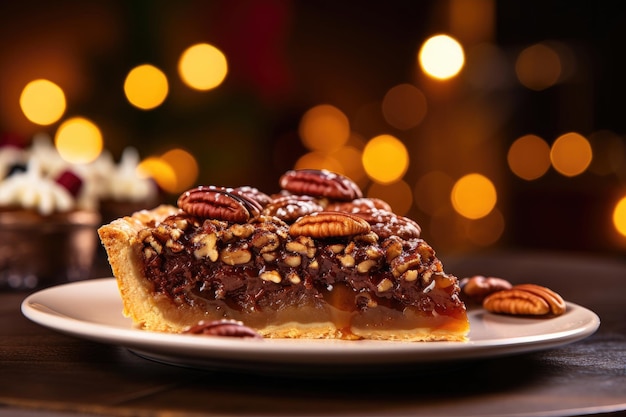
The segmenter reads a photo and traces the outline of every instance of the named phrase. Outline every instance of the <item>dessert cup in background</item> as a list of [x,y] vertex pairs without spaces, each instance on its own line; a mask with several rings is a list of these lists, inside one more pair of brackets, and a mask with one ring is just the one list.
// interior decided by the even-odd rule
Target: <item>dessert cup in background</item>
[[110,273],[110,268],[99,268],[101,258],[107,260],[97,235],[97,227],[114,219],[131,214],[136,211],[154,207],[159,201],[159,189],[153,179],[138,173],[139,155],[136,149],[129,147],[124,151],[118,164],[106,149],[93,162],[83,163],[69,162],[62,157],[53,144],[51,138],[44,134],[37,134],[29,147],[24,148],[0,144],[0,291],[37,289],[66,282],[85,279]]
[[137,211],[155,208],[160,202],[159,189],[155,181],[147,175],[143,176],[138,174],[138,168],[140,161],[139,152],[134,148],[128,147],[123,150],[119,163],[115,163],[109,152],[103,152],[99,158],[91,166],[91,173],[86,176],[93,178],[87,184],[98,184],[99,189],[97,194],[99,211],[104,225],[118,218],[131,215]]
[[89,278],[98,243],[96,229],[102,221],[95,202],[80,204],[85,188],[85,181],[70,164],[51,161],[50,151],[43,156],[34,150],[42,148],[39,141],[32,149],[14,150],[0,149],[4,164],[0,170],[4,174],[0,179],[0,290],[26,290],[47,287],[55,284]]
[[96,231],[101,222],[98,212],[79,210],[43,215],[35,211],[23,210],[1,210],[0,215],[0,290],[25,290],[46,287],[66,282],[90,278],[96,249],[99,244]]

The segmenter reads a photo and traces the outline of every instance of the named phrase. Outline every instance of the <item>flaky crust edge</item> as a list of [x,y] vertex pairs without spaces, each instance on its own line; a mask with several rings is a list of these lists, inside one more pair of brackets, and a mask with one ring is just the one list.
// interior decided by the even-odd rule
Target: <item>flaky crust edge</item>
[[151,223],[158,223],[170,215],[177,213],[180,209],[167,205],[162,205],[150,210],[143,210],[115,220],[108,224],[101,226],[98,230],[98,234],[104,247],[123,302],[123,315],[131,318],[138,327],[159,331],[175,331],[175,327],[166,318],[163,313],[166,309],[171,308],[155,299],[152,286],[144,277],[140,268],[142,264],[141,257],[142,244],[138,239],[138,232]]

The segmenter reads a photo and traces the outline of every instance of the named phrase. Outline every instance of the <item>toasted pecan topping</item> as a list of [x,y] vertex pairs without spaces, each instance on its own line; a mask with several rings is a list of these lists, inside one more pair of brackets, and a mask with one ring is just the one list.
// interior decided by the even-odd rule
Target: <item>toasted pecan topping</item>
[[190,214],[201,218],[222,220],[232,222],[241,223],[245,223],[252,217],[260,215],[260,204],[229,188],[210,186],[200,186],[184,192],[178,199],[177,203],[178,207]]
[[292,223],[299,217],[324,210],[317,199],[309,196],[293,195],[286,195],[275,198],[263,209],[262,214],[266,215],[275,216],[288,223]]
[[346,213],[334,212],[319,212],[299,218],[289,229],[290,236],[309,236],[315,238],[323,238],[356,235],[366,233],[370,231],[370,227],[368,223],[360,217]]
[[362,192],[358,186],[350,179],[344,176],[325,170],[292,170],[285,173],[280,179],[280,186],[284,189],[294,194],[303,195],[307,195],[315,197],[325,197],[342,201],[349,201],[362,197]]

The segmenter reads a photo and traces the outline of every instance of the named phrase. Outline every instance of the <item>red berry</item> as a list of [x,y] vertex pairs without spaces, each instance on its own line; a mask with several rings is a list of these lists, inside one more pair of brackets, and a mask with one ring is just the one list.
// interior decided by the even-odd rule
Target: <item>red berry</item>
[[72,196],[76,197],[79,193],[82,187],[83,182],[81,178],[71,171],[69,170],[65,170],[57,177],[55,181],[62,186],[68,190]]

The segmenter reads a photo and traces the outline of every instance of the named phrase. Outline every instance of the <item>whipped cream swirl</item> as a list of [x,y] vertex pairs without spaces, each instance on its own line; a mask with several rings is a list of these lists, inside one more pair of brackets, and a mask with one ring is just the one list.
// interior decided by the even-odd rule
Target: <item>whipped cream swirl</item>
[[53,180],[41,175],[41,170],[36,158],[30,158],[26,171],[12,175],[0,183],[0,206],[19,207],[38,211],[42,215],[49,215],[55,212],[65,212],[73,209],[75,204],[74,199],[68,190]]
[[137,171],[140,160],[138,151],[135,148],[129,147],[123,151],[119,164],[111,173],[109,179],[109,196],[116,201],[129,201],[134,202],[149,201],[157,197],[157,188],[154,182],[149,178],[140,176]]

